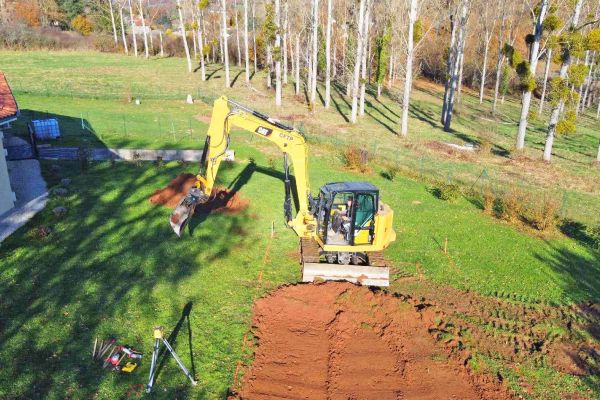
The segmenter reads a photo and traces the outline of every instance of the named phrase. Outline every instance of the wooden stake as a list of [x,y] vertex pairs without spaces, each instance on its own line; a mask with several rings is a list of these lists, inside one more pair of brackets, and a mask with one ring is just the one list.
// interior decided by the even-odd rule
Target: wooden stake
[[444,244],[444,254],[447,254],[448,252],[448,239],[446,236]]
[[93,351],[92,354],[92,358],[95,358],[96,352],[97,342],[97,338],[96,336],[94,343]]
[[275,234],[274,227],[274,221],[272,221],[271,230],[271,238],[273,238]]

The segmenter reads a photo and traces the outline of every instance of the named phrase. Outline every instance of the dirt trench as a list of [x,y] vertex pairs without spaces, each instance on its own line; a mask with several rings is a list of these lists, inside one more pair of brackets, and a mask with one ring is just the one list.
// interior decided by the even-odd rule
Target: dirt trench
[[[182,198],[186,196],[190,188],[194,186],[196,179],[194,174],[184,173],[179,175],[171,181],[167,187],[156,190],[150,197],[149,200],[152,204],[159,205],[169,208],[174,209]],[[235,213],[240,212],[246,209],[250,203],[247,199],[243,199],[237,192],[232,192],[225,188],[215,187],[209,201],[196,207],[196,213],[205,213],[216,212]]]
[[254,334],[258,342],[253,363],[245,373],[244,381],[237,397],[241,399],[404,399],[503,399],[510,398],[505,389],[491,379],[474,379],[464,366],[464,361],[449,356],[428,332],[434,322],[435,314],[421,311],[409,301],[347,283],[328,283],[287,286],[256,302],[253,315]]

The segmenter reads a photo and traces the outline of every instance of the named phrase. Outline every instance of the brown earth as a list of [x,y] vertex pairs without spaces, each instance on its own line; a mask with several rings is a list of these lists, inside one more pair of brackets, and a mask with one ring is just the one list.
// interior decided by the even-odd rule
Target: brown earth
[[430,333],[449,348],[466,347],[491,357],[503,359],[508,365],[524,362],[537,362],[542,363],[546,360],[559,371],[573,375],[579,376],[600,374],[600,305],[596,303],[555,306],[532,302],[509,293],[497,293],[493,296],[486,296],[429,282],[425,285],[418,283],[418,278],[403,278],[396,282],[398,289],[412,298],[417,298],[437,315],[438,324],[430,329]]
[[[150,196],[149,200],[152,204],[161,205],[170,208],[175,208],[179,202],[188,192],[193,186],[196,179],[194,174],[184,173],[179,175],[169,183],[167,187],[157,190]],[[224,188],[216,187],[209,201],[196,207],[196,213],[222,212],[229,213],[236,213],[244,210],[249,206],[249,201],[243,198],[236,192],[232,192]]]
[[238,395],[240,399],[496,399],[511,398],[496,378],[471,374],[465,366],[465,359],[449,353],[446,348],[439,345],[429,333],[437,317],[419,302],[407,297],[396,297],[377,291],[347,283],[328,283],[286,286],[255,302],[253,322],[255,336],[258,340],[254,362],[245,375],[245,380]]

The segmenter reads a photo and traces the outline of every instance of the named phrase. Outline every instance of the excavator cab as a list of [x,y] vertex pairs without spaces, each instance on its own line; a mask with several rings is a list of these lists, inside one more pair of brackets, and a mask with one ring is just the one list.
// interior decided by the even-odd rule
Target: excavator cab
[[317,223],[320,237],[325,245],[346,245],[350,246],[361,245],[369,245],[373,243],[375,228],[375,218],[379,195],[378,188],[367,182],[340,182],[325,184],[319,192],[317,216]]

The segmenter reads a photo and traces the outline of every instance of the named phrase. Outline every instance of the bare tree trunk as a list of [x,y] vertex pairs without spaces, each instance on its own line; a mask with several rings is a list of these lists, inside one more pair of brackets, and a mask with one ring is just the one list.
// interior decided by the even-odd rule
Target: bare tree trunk
[[200,55],[201,79],[202,81],[206,81],[205,59],[204,50],[204,30],[203,32],[204,24],[204,19],[203,10],[199,10],[198,18],[197,23],[198,26],[197,31],[199,45]]
[[237,4],[237,0],[234,5],[235,5],[235,16],[236,32],[237,52],[237,61],[238,67],[241,67],[241,49],[239,31],[238,17]]
[[159,30],[160,46],[160,56],[163,57],[164,57],[163,37],[162,31],[163,30]]
[[248,0],[244,0],[244,33],[245,67],[245,79],[246,83],[250,83],[249,57],[248,31]]
[[479,103],[482,104],[484,97],[485,85],[487,74],[487,66],[489,50],[490,43],[491,37],[492,32],[487,30],[486,29],[485,38],[484,56],[481,74],[480,88],[479,99]]
[[412,81],[414,49],[414,25],[417,18],[418,4],[418,0],[411,0],[410,3],[407,45],[407,49],[405,73],[405,80],[403,94],[401,126],[401,135],[406,137],[408,132],[409,107]]
[[329,108],[330,104],[331,90],[331,56],[330,52],[331,44],[332,18],[332,0],[327,0],[327,15],[326,38],[326,48],[325,52],[326,58],[325,94],[325,108]]
[[502,51],[504,43],[504,38],[506,30],[506,0],[504,0],[500,5],[502,9],[501,22],[501,26],[498,35],[498,53],[496,66],[496,70],[495,85],[493,103],[492,110],[492,114],[496,114],[497,103],[499,94],[500,84],[502,76],[502,71],[504,56]]
[[300,34],[298,33],[295,38],[295,44],[296,50],[295,55],[296,59],[295,66],[295,93],[297,96],[300,95]]
[[[192,31],[193,47],[193,56],[194,60],[197,59],[198,53],[197,49],[198,47],[197,39],[197,35],[194,29],[193,28],[193,23],[191,27]],[[194,16],[192,12],[192,21],[194,20]]]
[[[564,106],[565,100],[561,98],[558,104],[554,106],[552,110],[547,133],[543,156],[543,161],[549,161],[551,160],[554,138],[561,110]],[[559,77],[563,80],[567,79],[568,71],[571,61],[570,49],[564,50],[563,58],[563,62],[561,66]],[[571,29],[574,30],[578,24],[583,2],[583,0],[577,0],[575,7],[571,24]]]
[[277,29],[275,40],[275,47],[276,51],[275,54],[276,58],[275,63],[275,70],[276,80],[275,85],[276,97],[275,102],[277,107],[280,107],[282,104],[282,92],[281,59],[281,40],[280,29],[281,13],[280,0],[275,0],[275,22]]
[[123,9],[124,5],[120,7],[119,6],[120,23],[121,27],[121,31],[123,46],[124,46],[125,54],[128,54],[129,52],[126,35],[124,24]]
[[283,42],[283,83],[286,86],[288,82],[288,0],[284,4],[283,34],[282,36]]
[[[540,42],[543,31],[543,23],[545,19],[548,6],[548,0],[542,0],[539,10],[534,33],[534,40],[531,45],[530,60],[530,68],[529,72],[535,77],[537,67]],[[528,122],[528,118],[532,95],[532,91],[526,90],[522,92],[522,107],[519,125],[517,135],[516,148],[519,152],[524,149],[526,132]]]
[[359,89],[360,77],[361,64],[363,48],[363,33],[364,25],[365,3],[366,0],[360,0],[357,29],[356,54],[352,86],[352,110],[350,122],[355,123],[357,122]]
[[456,44],[455,56],[453,58],[454,66],[450,80],[450,84],[447,101],[448,103],[446,109],[447,111],[444,126],[444,131],[450,131],[455,95],[458,83],[460,66],[460,61],[464,53],[465,39],[465,34],[469,9],[469,0],[463,0],[461,7],[460,28],[458,32],[458,38]]
[[[393,84],[394,64],[394,47],[395,46],[391,45],[390,54],[389,66],[388,87],[391,90]],[[413,32],[414,30],[414,24],[413,26]]]
[[182,37],[188,68],[188,72],[192,74],[192,65],[190,53],[187,41],[185,26],[183,18],[182,9],[181,5],[180,0],[177,0],[177,6],[180,23],[180,32]]
[[108,0],[110,13],[111,21],[113,32],[114,40],[116,46],[118,43],[118,39],[116,26],[114,14],[113,5],[113,0]]
[[[600,143],[599,141],[598,149],[597,153],[596,162],[600,163]],[[600,111],[600,107],[599,105],[599,109]]]
[[[593,83],[594,64],[595,56],[595,52],[594,52],[588,74],[587,80],[585,84],[585,89],[583,97],[581,103],[584,110],[588,108],[589,100],[590,96],[589,95],[590,89]],[[598,70],[597,67],[596,70]]]
[[546,60],[542,91],[539,108],[538,113],[541,116],[543,112],[545,102],[549,72],[551,64],[552,56],[553,49],[548,47],[546,55]]
[[138,0],[139,6],[139,12],[142,24],[143,34],[144,39],[144,43],[145,59],[149,58],[148,40],[147,35],[145,21],[144,15],[143,11],[142,0]]
[[252,0],[252,24],[253,44],[254,64],[254,73],[256,73],[257,69],[257,51],[256,40],[255,19],[255,0]]
[[133,11],[131,3],[131,0],[128,0],[129,9],[130,17],[130,21],[132,29],[132,35],[134,51],[135,56],[138,57],[138,52],[137,41],[135,31],[136,26],[133,17]]
[[312,53],[312,66],[311,70],[312,76],[311,80],[310,97],[310,102],[314,108],[316,99],[317,89],[317,77],[318,55],[318,26],[319,22],[318,15],[319,4],[319,0],[313,0],[312,30],[312,46],[313,44]]
[[228,88],[230,87],[229,62],[228,49],[227,19],[226,6],[226,0],[221,0],[222,10],[222,32],[223,52],[225,68],[225,87]]
[[332,31],[333,48],[332,53],[333,60],[332,63],[332,72],[331,77],[335,82],[335,79],[337,75],[337,40],[335,40],[335,36]]
[[464,60],[464,47],[463,49],[460,56],[459,63],[459,68],[458,83],[457,94],[456,103],[460,103],[462,92],[463,80]]
[[448,99],[450,90],[450,86],[452,82],[452,77],[454,68],[456,64],[456,38],[457,26],[454,14],[451,14],[450,17],[451,29],[450,44],[448,48],[448,54],[447,59],[446,72],[447,78],[445,84],[445,88],[442,107],[441,123],[445,125],[448,113]]
[[370,7],[371,1],[367,0],[365,10],[363,34],[362,41],[363,39],[362,48],[363,48],[361,64],[361,78],[360,91],[359,114],[360,116],[364,115],[365,94],[366,90],[367,72],[368,45],[369,41],[368,32],[369,28],[370,16]]

